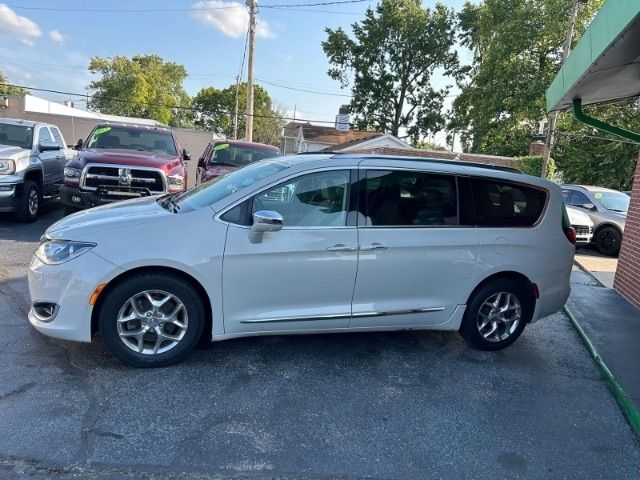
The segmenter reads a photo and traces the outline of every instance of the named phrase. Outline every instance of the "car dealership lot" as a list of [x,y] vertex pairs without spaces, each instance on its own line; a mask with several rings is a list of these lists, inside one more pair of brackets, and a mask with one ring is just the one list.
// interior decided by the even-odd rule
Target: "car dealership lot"
[[26,321],[28,300],[25,274],[29,260],[44,229],[62,215],[53,203],[35,224],[24,225],[0,216],[0,413],[0,479],[17,477],[138,478],[145,472],[152,478],[169,478],[183,472],[222,477],[276,478],[495,478],[636,478],[640,473],[640,449],[617,406],[568,321],[560,314],[529,327],[518,342],[504,351],[492,353],[473,350],[455,333],[413,332],[249,338],[205,346],[178,366],[152,370],[130,369],[112,357],[101,343],[77,344],[49,339],[35,332]]

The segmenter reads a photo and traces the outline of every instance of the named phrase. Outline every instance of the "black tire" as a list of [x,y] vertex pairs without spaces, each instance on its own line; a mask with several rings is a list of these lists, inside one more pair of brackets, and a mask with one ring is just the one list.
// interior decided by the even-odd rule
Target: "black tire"
[[[529,286],[524,283],[506,279],[496,279],[477,290],[472,296],[467,306],[462,322],[460,333],[470,345],[478,349],[494,351],[504,349],[513,343],[522,333],[527,323],[531,320],[535,306],[535,301]],[[481,333],[479,327],[480,310],[482,307],[484,314],[487,307],[483,306],[491,297],[501,293],[507,293],[512,295],[518,300],[520,307],[520,319],[508,336],[501,340],[497,339],[487,340]],[[505,336],[509,330],[503,322],[498,322],[499,328],[505,328]]]
[[67,216],[76,213],[80,211],[81,210],[75,207],[65,205],[64,208],[64,215]]
[[[98,314],[98,326],[107,347],[114,356],[130,366],[143,368],[162,367],[177,363],[189,354],[201,338],[205,322],[205,313],[204,304],[197,292],[190,284],[177,276],[164,273],[144,273],[126,279],[117,284],[107,292],[101,304]],[[188,319],[184,336],[170,349],[161,353],[139,353],[128,346],[118,333],[118,315],[125,306],[130,298],[142,292],[154,290],[164,292],[174,296],[184,305]],[[154,333],[149,331],[150,338],[153,339]]]
[[609,256],[617,256],[620,250],[622,241],[622,234],[618,229],[612,226],[606,226],[599,230],[595,241],[598,251],[603,254]]
[[[37,183],[30,180],[25,180],[23,186],[23,190],[18,209],[15,214],[16,217],[19,221],[28,223],[36,220],[40,211],[40,205],[42,201],[41,193]],[[35,210],[32,206],[31,201],[35,201]]]

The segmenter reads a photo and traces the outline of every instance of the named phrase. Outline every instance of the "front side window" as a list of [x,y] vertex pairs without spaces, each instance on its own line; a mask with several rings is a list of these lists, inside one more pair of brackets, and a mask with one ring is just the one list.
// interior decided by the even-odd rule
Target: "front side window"
[[534,225],[540,217],[546,204],[547,194],[544,190],[506,181],[477,178],[472,177],[470,182],[475,213],[474,224],[483,227],[529,227]]
[[592,203],[590,199],[583,193],[578,191],[572,191],[571,196],[569,203],[570,205],[574,205],[579,206],[590,203]]
[[65,148],[64,142],[62,136],[60,132],[57,128],[52,127],[51,130],[53,133],[55,142],[56,142],[61,149]]
[[38,141],[41,143],[46,141],[49,142],[53,141],[50,134],[48,129],[44,127],[39,128]]
[[284,227],[338,227],[346,225],[348,206],[350,179],[350,172],[346,170],[314,173],[302,176],[271,188],[255,196],[253,200],[253,212],[261,210],[272,210],[282,215]]
[[457,192],[455,176],[434,174],[422,172],[407,171],[369,170],[366,173],[365,213],[367,225],[376,226],[449,226],[458,225]]

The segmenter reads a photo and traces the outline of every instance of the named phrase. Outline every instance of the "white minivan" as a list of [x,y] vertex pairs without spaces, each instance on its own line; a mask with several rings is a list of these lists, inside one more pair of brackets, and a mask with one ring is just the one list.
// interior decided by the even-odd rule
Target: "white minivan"
[[458,162],[382,156],[317,154],[265,159],[184,192],[120,202],[84,211],[62,219],[47,230],[29,268],[30,323],[43,334],[63,339],[89,342],[98,330],[111,353],[126,363],[140,367],[164,366],[180,360],[203,338],[215,341],[257,335],[433,329],[459,331],[470,344],[480,349],[499,350],[515,342],[527,324],[560,310],[569,295],[575,233],[569,223],[558,185],[503,168]]

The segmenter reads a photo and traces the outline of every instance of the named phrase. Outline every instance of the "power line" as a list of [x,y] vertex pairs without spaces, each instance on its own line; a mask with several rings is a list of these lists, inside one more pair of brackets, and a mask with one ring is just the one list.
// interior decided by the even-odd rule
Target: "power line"
[[[5,5],[11,9],[35,11],[45,11],[75,13],[168,13],[198,11],[209,11],[244,8],[243,4],[211,7],[170,8],[161,8],[155,9],[151,8],[139,9],[111,9],[89,8],[73,8],[36,6],[36,7],[17,5]],[[334,5],[357,4],[372,1],[370,0],[336,0],[334,1],[307,3],[283,4],[269,4],[261,5],[260,8],[274,9],[305,8],[330,5]],[[318,10],[309,10],[313,12]]]
[[262,79],[256,78],[259,82],[268,84],[273,86],[290,90],[298,91],[308,93],[326,95],[331,96],[346,97],[350,98],[353,96],[348,94],[333,93],[317,91],[299,88],[293,87],[272,82]]
[[[171,104],[152,102],[130,100],[113,97],[101,97],[101,99],[120,103],[170,108],[173,109],[198,112],[204,112],[196,107]],[[94,95],[90,95],[71,92],[40,88],[30,86],[7,83],[0,83],[0,87],[11,87],[43,92],[58,94],[69,96],[77,96],[87,98],[94,98]],[[273,115],[254,114],[250,115],[255,118],[266,118],[288,120],[295,120],[299,122],[309,122],[317,123],[334,124],[336,121],[329,121],[309,119],[303,119]],[[217,109],[213,110],[205,110],[204,113],[216,113],[229,115],[233,115],[233,112],[222,109]],[[349,125],[355,125],[353,122]]]

